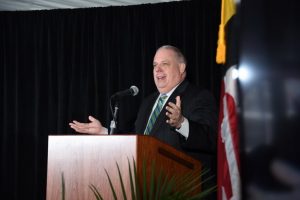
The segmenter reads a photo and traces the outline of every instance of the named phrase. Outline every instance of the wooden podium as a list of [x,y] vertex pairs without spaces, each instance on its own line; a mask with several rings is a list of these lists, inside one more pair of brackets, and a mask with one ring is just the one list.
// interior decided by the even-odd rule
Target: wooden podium
[[[126,194],[130,194],[130,183],[128,161],[129,160],[133,169],[133,158],[136,162],[138,176],[142,174],[142,164],[144,159],[146,166],[151,166],[151,162],[156,160],[156,165],[162,168],[165,173],[179,175],[198,170],[202,170],[200,162],[164,143],[150,136],[138,135],[101,135],[97,136],[85,135],[77,135],[75,136],[49,136],[48,141],[48,158],[47,181],[47,200],[53,200],[62,199],[62,176],[65,183],[65,200],[80,200],[95,199],[93,192],[88,186],[92,184],[96,186],[104,199],[113,199],[113,197],[105,171],[106,169],[116,190],[117,197],[122,197],[122,194],[116,162],[119,165],[125,187]],[[146,169],[148,175],[151,167]],[[131,199],[131,197],[126,198]]]

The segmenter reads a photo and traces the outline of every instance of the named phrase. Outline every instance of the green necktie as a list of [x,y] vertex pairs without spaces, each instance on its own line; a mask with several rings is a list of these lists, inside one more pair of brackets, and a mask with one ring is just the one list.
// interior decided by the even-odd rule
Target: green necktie
[[147,127],[146,128],[144,132],[145,135],[149,135],[149,134],[151,131],[159,114],[160,113],[162,108],[164,104],[164,102],[167,97],[167,95],[161,95],[159,98],[158,102],[148,121]]

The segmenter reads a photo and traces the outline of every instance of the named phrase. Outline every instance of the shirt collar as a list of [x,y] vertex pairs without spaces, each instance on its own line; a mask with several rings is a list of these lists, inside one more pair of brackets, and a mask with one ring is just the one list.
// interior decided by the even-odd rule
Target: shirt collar
[[181,83],[181,82],[178,84],[171,90],[167,93],[160,93],[159,97],[163,95],[167,95],[165,96],[170,97],[174,91]]

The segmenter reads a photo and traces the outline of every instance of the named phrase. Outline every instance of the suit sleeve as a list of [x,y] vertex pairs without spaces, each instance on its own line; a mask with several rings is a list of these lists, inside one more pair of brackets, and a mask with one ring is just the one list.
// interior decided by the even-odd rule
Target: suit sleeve
[[217,111],[215,101],[211,93],[207,91],[203,90],[203,91],[195,93],[195,92],[187,96],[183,96],[182,111],[184,116],[188,119],[189,123],[189,135],[187,139],[181,137],[181,144],[184,149],[191,151],[198,151],[210,153],[216,153],[217,135]]

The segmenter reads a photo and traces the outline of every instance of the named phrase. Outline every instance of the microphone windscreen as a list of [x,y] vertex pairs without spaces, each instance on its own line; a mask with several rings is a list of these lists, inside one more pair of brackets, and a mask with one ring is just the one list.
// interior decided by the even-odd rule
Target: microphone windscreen
[[133,94],[131,95],[136,96],[137,95],[139,91],[138,87],[134,86],[131,86],[130,88],[133,92]]

